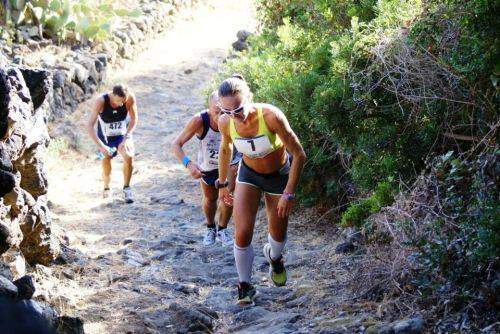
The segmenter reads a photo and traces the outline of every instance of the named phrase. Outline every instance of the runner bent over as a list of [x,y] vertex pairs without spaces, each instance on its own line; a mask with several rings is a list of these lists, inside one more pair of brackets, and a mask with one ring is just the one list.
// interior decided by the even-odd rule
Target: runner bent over
[[[123,85],[115,85],[112,90],[96,99],[87,124],[87,130],[91,138],[98,146],[104,157],[102,161],[104,189],[103,197],[108,197],[110,192],[111,159],[119,153],[122,156],[124,165],[123,167],[124,183],[123,189],[124,199],[126,203],[133,203],[133,198],[132,191],[130,187],[130,183],[133,167],[134,146],[132,136],[134,130],[138,121],[136,100],[134,95]],[[95,127],[97,121],[97,132]]]

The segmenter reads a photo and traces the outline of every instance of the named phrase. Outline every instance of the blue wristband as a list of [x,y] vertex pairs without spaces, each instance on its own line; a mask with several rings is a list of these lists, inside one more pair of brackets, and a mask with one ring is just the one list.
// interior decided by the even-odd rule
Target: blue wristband
[[182,160],[183,165],[186,167],[188,166],[189,162],[190,162],[192,161],[188,158],[190,157],[184,156]]

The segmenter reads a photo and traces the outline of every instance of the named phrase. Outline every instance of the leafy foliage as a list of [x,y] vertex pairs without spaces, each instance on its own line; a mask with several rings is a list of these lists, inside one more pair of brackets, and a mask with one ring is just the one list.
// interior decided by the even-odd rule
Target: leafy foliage
[[40,27],[40,28],[46,36],[56,38],[61,40],[66,39],[72,39],[81,42],[99,40],[103,40],[108,37],[113,23],[117,18],[124,16],[137,16],[141,13],[137,10],[131,11],[120,7],[115,1],[109,0],[9,0],[10,8],[7,12],[9,22],[14,25],[27,24]]
[[226,75],[232,72],[242,72],[251,86],[256,100],[273,103],[284,111],[305,148],[309,158],[302,182],[302,190],[311,204],[323,199],[343,205],[352,201],[353,208],[347,210],[343,223],[358,225],[380,206],[371,204],[369,199],[381,183],[411,183],[424,168],[427,157],[453,150],[463,153],[479,144],[491,146],[494,142],[498,117],[498,92],[493,80],[498,73],[498,25],[495,15],[496,2],[491,0],[457,1],[384,0],[378,1],[330,0],[288,1],[259,1],[259,13],[262,20],[261,34],[251,39],[252,50],[238,59],[229,60]]

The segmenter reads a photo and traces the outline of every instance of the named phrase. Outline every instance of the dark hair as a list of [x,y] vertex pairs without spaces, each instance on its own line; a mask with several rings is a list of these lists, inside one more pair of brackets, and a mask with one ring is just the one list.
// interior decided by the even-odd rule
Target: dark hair
[[112,91],[114,95],[124,98],[126,98],[128,94],[128,89],[126,86],[119,84],[121,85],[116,85],[114,86]]
[[242,75],[238,73],[233,73],[231,77],[234,78],[236,78],[246,82],[246,81],[243,76],[244,75]]
[[252,99],[252,94],[248,85],[243,76],[240,74],[235,73],[230,77],[224,80],[219,87],[218,93],[220,97],[235,96],[241,96],[250,100]]

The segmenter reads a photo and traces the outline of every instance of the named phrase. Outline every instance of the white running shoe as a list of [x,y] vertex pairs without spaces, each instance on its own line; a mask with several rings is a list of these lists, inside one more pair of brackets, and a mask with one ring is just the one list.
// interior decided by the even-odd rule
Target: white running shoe
[[111,194],[111,190],[108,188],[109,189],[104,189],[103,192],[103,199],[107,199],[110,198]]
[[124,199],[125,203],[127,203],[129,204],[134,202],[132,191],[130,187],[126,187],[124,188],[123,189]]
[[216,239],[216,230],[212,228],[207,228],[207,230],[205,236],[203,240],[203,245],[208,246],[214,244]]
[[227,228],[217,232],[217,240],[221,242],[224,246],[228,246],[233,245],[233,238]]

